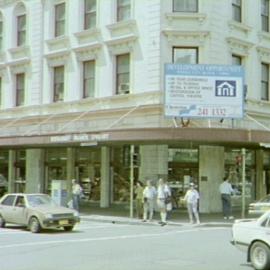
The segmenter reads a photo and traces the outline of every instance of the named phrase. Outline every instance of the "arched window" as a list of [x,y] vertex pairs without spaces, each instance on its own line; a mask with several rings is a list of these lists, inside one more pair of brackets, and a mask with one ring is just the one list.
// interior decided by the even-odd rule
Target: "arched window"
[[14,12],[16,24],[16,44],[18,47],[23,46],[26,44],[26,9],[24,4],[23,3],[19,3],[15,8]]

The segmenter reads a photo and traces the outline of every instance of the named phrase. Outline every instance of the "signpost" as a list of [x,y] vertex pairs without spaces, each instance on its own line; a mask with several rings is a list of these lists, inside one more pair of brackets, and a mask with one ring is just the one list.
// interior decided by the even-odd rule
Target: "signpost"
[[234,118],[243,118],[244,81],[244,69],[240,66],[220,65],[166,64],[165,67],[165,116],[172,117],[201,118]]

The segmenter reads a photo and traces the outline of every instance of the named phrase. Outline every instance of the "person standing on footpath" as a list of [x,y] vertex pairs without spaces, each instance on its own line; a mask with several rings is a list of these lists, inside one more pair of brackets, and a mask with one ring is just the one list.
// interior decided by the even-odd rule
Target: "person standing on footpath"
[[151,181],[149,180],[148,179],[147,184],[143,191],[143,196],[144,206],[143,204],[144,211],[143,218],[143,222],[146,222],[148,214],[149,212],[149,221],[152,221],[153,217],[154,209],[154,204],[156,193],[156,188],[153,186]]
[[221,196],[223,213],[224,219],[233,219],[231,207],[231,194],[235,193],[234,192],[234,191],[230,183],[229,184],[229,179],[224,177],[223,181],[224,182],[220,184],[219,189]]
[[143,190],[144,190],[142,182],[138,181],[137,181],[135,189],[136,201],[136,210],[137,218],[142,219],[143,217]]
[[[184,197],[185,202],[186,200],[187,208],[188,212],[190,221],[191,224],[195,223],[200,224],[200,222],[198,210],[198,206],[199,194],[195,187],[194,183],[190,183],[190,186],[186,193]],[[192,219],[195,218],[195,221]]]
[[160,222],[161,226],[163,226],[167,224],[167,220],[166,222],[167,216],[167,204],[169,203],[168,199],[169,200],[171,196],[171,194],[170,190],[167,184],[166,185],[163,179],[159,179],[157,193],[157,205],[159,209],[160,213],[161,220]]
[[72,196],[73,208],[79,212],[80,198],[80,197],[82,193],[82,187],[81,187],[76,179],[73,179],[72,182]]

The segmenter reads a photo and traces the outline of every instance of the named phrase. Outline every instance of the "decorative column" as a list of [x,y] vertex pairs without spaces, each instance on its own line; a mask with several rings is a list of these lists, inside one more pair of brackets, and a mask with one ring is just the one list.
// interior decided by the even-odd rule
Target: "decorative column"
[[168,146],[166,145],[141,145],[140,148],[140,155],[141,159],[139,173],[139,180],[143,181],[144,182],[149,179],[156,181],[159,177],[163,177],[166,181],[168,174]]
[[210,213],[221,212],[221,199],[219,189],[220,184],[223,182],[224,172],[224,147],[214,146],[205,146],[203,145],[199,147],[199,181],[200,203],[200,213]]
[[67,180],[67,184],[68,200],[71,196],[72,184],[72,181],[71,180],[75,178],[75,149],[70,147],[68,148],[67,149],[67,164],[66,162],[67,170],[67,176],[66,174]]
[[45,190],[43,190],[44,184],[44,157],[45,157],[43,149],[27,149],[26,152],[26,187],[25,192],[28,193],[41,193]]
[[256,150],[256,186],[255,195],[256,193],[256,199],[259,199],[266,195],[265,175],[263,167],[263,150]]
[[8,192],[10,193],[15,192],[15,174],[16,176],[15,168],[14,164],[16,160],[16,151],[14,150],[9,150],[9,154],[8,169]]
[[101,169],[100,196],[100,207],[104,208],[109,207],[110,203],[110,148],[106,146],[103,146],[101,149]]

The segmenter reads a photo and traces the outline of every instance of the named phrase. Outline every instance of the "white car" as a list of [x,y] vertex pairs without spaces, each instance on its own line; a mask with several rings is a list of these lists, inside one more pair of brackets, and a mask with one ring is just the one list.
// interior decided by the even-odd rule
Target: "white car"
[[248,213],[250,216],[257,215],[257,216],[261,215],[267,211],[270,210],[270,194],[269,194],[264,197],[256,202],[251,203],[249,206]]
[[247,261],[252,263],[252,264],[255,269],[262,270],[270,269],[270,211],[266,211],[262,216],[257,219],[244,219],[236,220],[232,228],[232,239],[231,243],[241,250],[247,253]]

